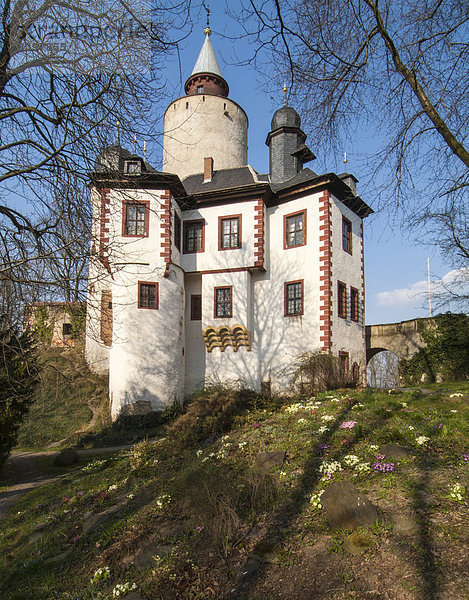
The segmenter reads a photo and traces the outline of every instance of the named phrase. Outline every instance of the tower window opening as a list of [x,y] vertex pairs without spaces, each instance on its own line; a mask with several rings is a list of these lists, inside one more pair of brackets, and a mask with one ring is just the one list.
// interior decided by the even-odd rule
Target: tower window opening
[[199,85],[198,87],[197,85],[197,93],[199,94],[203,94],[204,92],[204,87],[203,85]]
[[189,107],[189,102],[186,102],[186,109],[190,108]]

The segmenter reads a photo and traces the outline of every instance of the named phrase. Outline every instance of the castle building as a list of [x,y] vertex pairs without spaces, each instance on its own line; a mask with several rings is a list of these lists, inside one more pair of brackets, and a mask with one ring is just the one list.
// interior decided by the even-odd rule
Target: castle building
[[365,377],[364,266],[363,219],[373,211],[356,193],[356,179],[352,174],[317,173],[303,166],[315,158],[306,141],[299,114],[286,103],[274,113],[266,141],[270,155],[269,174],[260,174],[246,162],[248,119],[242,107],[228,97],[229,88],[218,65],[207,28],[205,40],[193,71],[185,85],[186,95],[173,101],[166,110],[164,124],[163,172],[156,171],[146,161],[116,144],[100,152],[92,178],[93,230],[88,298],[86,357],[93,372],[108,373],[112,415],[164,409],[210,382],[240,382],[253,389],[287,390],[290,384],[289,368],[302,353],[320,350],[338,357],[359,383]]

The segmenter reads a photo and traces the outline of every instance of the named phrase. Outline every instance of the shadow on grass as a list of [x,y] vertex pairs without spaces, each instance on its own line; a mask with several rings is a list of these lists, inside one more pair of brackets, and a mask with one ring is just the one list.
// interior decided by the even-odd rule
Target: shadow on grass
[[86,433],[79,436],[75,442],[76,448],[100,448],[125,444],[135,443],[147,438],[152,438],[164,436],[166,426],[176,417],[171,411],[165,412],[153,412],[141,415],[121,415],[117,420],[95,432]]
[[[297,484],[276,511],[266,535],[257,542],[252,554],[245,563],[246,576],[230,593],[225,596],[225,600],[248,600],[265,577],[267,564],[265,560],[261,561],[258,569],[250,573],[248,563],[258,556],[262,556],[262,547],[271,547],[271,541],[275,539],[275,548],[280,547],[287,539],[291,526],[308,504],[311,496],[317,489],[322,477],[319,468],[323,458],[318,452],[319,445],[330,442],[342,423],[351,417],[350,407],[345,407],[337,416],[336,420],[329,426],[329,432],[314,440],[308,453],[303,475],[299,479]],[[413,490],[413,507],[419,515],[419,544],[421,552],[413,557],[416,570],[420,575],[425,595],[422,597],[426,600],[436,600],[440,598],[438,574],[438,565],[434,555],[429,516],[430,507],[426,501],[426,490],[428,490],[430,469],[437,464],[424,459],[419,465],[421,475]],[[340,461],[345,455],[353,453],[353,449],[363,436],[358,430],[353,441],[327,457],[328,461]],[[385,428],[391,417],[384,418],[380,416],[373,423],[367,423],[367,428],[377,432]],[[326,593],[328,590],[311,590],[312,598],[317,593]]]

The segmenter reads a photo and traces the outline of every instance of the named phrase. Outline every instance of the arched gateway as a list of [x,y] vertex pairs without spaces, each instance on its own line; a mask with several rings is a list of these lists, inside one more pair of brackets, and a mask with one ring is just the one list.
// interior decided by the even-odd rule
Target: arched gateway
[[393,353],[401,360],[407,360],[416,354],[425,344],[421,334],[424,326],[434,320],[427,318],[420,318],[396,323],[382,324],[366,326],[366,357],[367,363],[378,353],[384,350],[387,350]]

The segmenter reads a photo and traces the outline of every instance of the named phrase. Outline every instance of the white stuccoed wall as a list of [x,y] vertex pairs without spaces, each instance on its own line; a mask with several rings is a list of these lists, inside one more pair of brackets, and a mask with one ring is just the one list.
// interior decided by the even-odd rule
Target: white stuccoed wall
[[[333,299],[333,317],[332,342],[333,354],[337,355],[339,351],[349,352],[350,370],[354,361],[359,365],[362,375],[366,366],[366,362],[363,335],[364,321],[363,323],[364,309],[362,303],[361,262],[361,219],[341,202],[331,195],[332,213],[332,245]],[[344,251],[342,245],[342,214],[352,223],[352,255]],[[338,281],[345,283],[347,287],[347,319],[338,317]],[[359,291],[359,323],[350,320],[350,289],[351,285]]]
[[248,119],[243,109],[230,99],[211,95],[201,94],[182,97],[172,102],[165,113],[164,124],[163,171],[178,174],[181,180],[189,175],[204,172],[204,157],[213,157],[215,170],[243,166],[247,164],[247,139]]
[[[188,275],[185,279],[185,290],[186,294],[185,311],[185,381],[184,386],[186,395],[190,394],[204,387],[206,372],[206,364],[207,354],[202,336],[202,328],[203,320],[197,320],[191,321],[191,294],[202,294],[202,275]],[[204,300],[202,297],[202,311],[204,308]]]
[[[253,319],[252,282],[251,274],[247,271],[243,272],[204,274],[202,279],[203,327],[212,326],[216,327],[225,326],[232,327],[238,324],[242,325],[251,332]],[[247,386],[255,389],[258,387],[256,362],[258,358],[255,351],[248,352],[245,347],[240,347],[236,353],[231,346],[223,352],[218,348],[213,349],[206,357],[206,379],[210,382],[218,382],[223,381],[228,382],[243,381]],[[214,294],[214,287],[227,287],[232,285],[233,316],[229,318],[218,318],[214,316],[215,303]]]
[[[110,386],[112,406],[112,417],[116,417],[123,405],[141,401],[150,401],[153,410],[162,410],[183,399],[184,370],[183,344],[184,336],[184,284],[181,270],[171,268],[168,279],[156,272],[150,274],[143,272],[121,273],[115,289],[114,303],[117,307],[115,311],[113,343],[110,355]],[[135,275],[141,280],[159,282],[159,310],[137,308],[137,286]]]
[[[176,266],[170,268],[168,277],[164,277],[165,264],[161,255],[161,192],[155,191],[113,189],[110,193],[109,256],[113,277],[107,283],[112,291],[113,313],[113,341],[109,353],[110,391],[112,417],[116,418],[123,406],[138,401],[150,402],[153,410],[161,410],[170,406],[176,401],[181,401],[184,393],[184,282],[182,270]],[[123,200],[149,201],[149,237],[122,237]],[[159,283],[159,310],[138,308],[138,281]]]
[[[182,254],[181,265],[186,272],[227,269],[245,267],[252,267],[254,263],[254,212],[255,200],[218,206],[203,207],[198,210],[183,211],[183,221],[202,219],[205,221],[205,252]],[[239,214],[242,218],[242,247],[238,249],[218,250],[218,218]]]
[[90,197],[93,212],[91,248],[89,265],[87,303],[85,358],[91,371],[101,375],[106,375],[109,371],[109,347],[105,346],[100,339],[101,309],[101,290],[110,289],[110,277],[106,269],[98,259],[99,252],[101,196],[97,189],[92,186]]
[[[259,381],[271,379],[273,388],[283,388],[288,385],[291,375],[288,371],[295,359],[303,352],[319,349],[319,264],[318,239],[319,223],[317,194],[292,201],[267,209],[266,220],[266,273],[256,275],[254,286],[254,312],[256,316],[254,337],[259,359]],[[284,249],[284,215],[306,210],[306,228],[307,244],[296,248]],[[284,283],[304,279],[304,316],[284,316]]]

